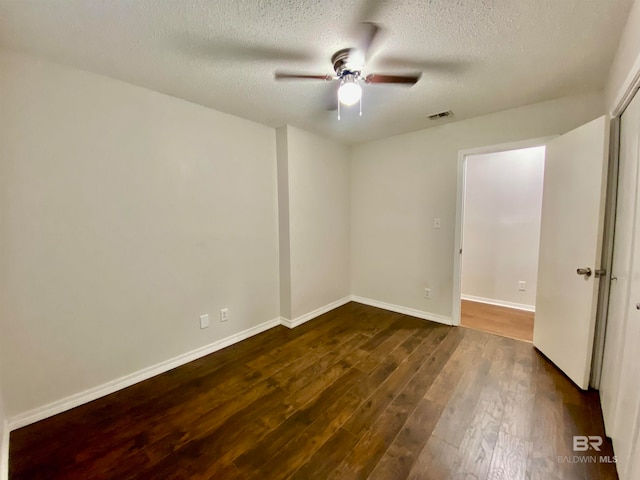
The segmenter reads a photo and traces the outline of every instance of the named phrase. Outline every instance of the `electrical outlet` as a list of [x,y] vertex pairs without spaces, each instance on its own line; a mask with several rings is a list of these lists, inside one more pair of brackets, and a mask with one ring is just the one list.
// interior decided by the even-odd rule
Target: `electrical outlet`
[[225,322],[229,320],[229,312],[228,308],[225,308],[220,310],[220,320],[221,322]]
[[209,317],[208,313],[200,316],[200,328],[203,329],[208,328],[210,324]]
[[526,282],[524,281],[518,281],[518,290],[521,291],[526,291]]
[[429,288],[425,288],[424,291],[424,298],[429,299],[431,298],[431,289]]

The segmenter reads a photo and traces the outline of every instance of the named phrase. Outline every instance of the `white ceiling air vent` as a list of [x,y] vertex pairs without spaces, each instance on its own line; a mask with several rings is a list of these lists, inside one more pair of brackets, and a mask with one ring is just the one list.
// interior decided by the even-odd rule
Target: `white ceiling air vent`
[[453,116],[453,112],[449,110],[450,111],[446,111],[433,114],[427,117],[431,120],[437,120],[439,119],[448,117]]

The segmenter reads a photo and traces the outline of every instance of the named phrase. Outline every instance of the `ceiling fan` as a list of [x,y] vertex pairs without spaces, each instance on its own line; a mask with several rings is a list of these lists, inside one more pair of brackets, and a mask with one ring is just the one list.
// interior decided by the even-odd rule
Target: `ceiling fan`
[[340,119],[340,105],[351,106],[360,102],[360,115],[362,115],[362,83],[369,84],[402,84],[411,86],[419,81],[421,74],[403,75],[393,75],[372,73],[367,75],[362,73],[369,58],[371,47],[380,31],[380,27],[374,23],[362,23],[363,36],[358,48],[345,48],[334,53],[331,59],[335,74],[321,75],[290,73],[276,71],[275,80],[313,80],[330,81],[339,80],[339,86],[337,92],[337,99],[338,119]]

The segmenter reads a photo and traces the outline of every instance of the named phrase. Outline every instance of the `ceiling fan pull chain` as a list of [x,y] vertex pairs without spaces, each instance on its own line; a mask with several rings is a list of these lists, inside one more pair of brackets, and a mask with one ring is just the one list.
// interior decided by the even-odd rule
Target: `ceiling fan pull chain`
[[341,111],[340,113],[341,108],[340,103],[342,103],[338,101],[338,120],[341,120]]
[[359,116],[362,116],[362,97],[361,95],[359,102]]

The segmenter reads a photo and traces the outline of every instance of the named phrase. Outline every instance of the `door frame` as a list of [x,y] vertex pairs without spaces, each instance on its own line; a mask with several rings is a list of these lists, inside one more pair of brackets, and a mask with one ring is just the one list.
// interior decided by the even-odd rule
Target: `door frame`
[[461,319],[461,305],[462,249],[465,193],[466,187],[466,173],[467,157],[474,155],[493,153],[543,146],[553,139],[559,137],[557,135],[531,139],[460,150],[458,154],[457,179],[457,190],[455,232],[454,251],[453,290],[452,319],[452,325],[459,326]]
[[610,296],[613,259],[613,252],[615,240],[615,227],[617,207],[619,163],[620,127],[621,111],[618,116],[610,118],[609,145],[609,154],[607,170],[608,175],[606,188],[601,263],[600,268],[607,272],[600,279],[596,317],[593,352],[591,364],[590,386],[598,391],[600,386],[604,356],[604,351]]

